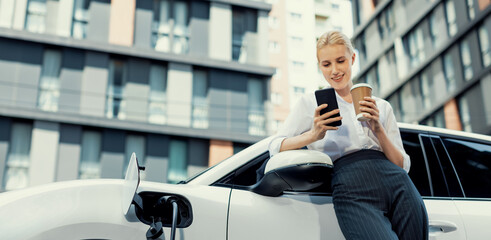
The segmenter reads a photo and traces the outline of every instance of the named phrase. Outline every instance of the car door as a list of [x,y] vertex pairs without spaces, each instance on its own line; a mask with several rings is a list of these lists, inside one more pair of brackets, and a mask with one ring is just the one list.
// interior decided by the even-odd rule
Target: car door
[[462,218],[454,201],[452,201],[452,196],[462,196],[462,192],[455,176],[451,178],[444,173],[451,167],[449,162],[445,162],[438,157],[434,140],[438,139],[438,136],[431,135],[415,131],[402,131],[401,134],[405,150],[411,156],[411,167],[409,175],[422,196],[424,200],[429,218],[429,233],[430,239],[438,240],[442,239],[457,240],[466,239],[466,230]]
[[445,150],[444,157],[449,158],[454,166],[463,189],[464,193],[464,197],[455,197],[454,201],[465,223],[467,239],[488,239],[491,234],[491,146],[490,142],[483,141],[479,142],[475,140],[452,137],[441,137],[442,148]]
[[234,173],[230,180],[223,183],[232,185],[232,189],[230,200],[228,226],[228,239],[232,240],[251,239],[280,239],[284,240],[313,239],[344,239],[336,219],[333,207],[329,181],[322,186],[310,192],[284,192],[281,196],[275,197],[271,197],[263,196],[248,190],[246,188],[256,182],[256,170],[260,168],[261,164],[269,157],[269,153],[266,152],[248,166],[245,166]]

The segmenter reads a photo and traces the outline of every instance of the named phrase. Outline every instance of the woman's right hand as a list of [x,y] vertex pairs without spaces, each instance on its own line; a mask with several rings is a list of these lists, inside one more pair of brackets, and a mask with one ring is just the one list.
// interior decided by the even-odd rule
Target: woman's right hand
[[315,109],[314,117],[313,126],[310,131],[310,134],[314,142],[315,141],[320,140],[324,138],[327,130],[338,130],[338,127],[328,126],[326,125],[328,124],[337,121],[341,120],[342,118],[341,116],[333,118],[330,117],[333,116],[333,115],[339,113],[339,109],[336,109],[329,112],[325,113],[322,115],[320,115],[320,111],[328,106],[326,105],[328,104],[322,104]]

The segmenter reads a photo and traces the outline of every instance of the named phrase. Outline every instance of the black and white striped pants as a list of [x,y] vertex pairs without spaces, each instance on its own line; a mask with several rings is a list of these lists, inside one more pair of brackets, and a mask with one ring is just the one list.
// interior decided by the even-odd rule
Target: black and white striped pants
[[428,219],[425,207],[422,199],[416,188],[405,171],[388,160],[382,152],[373,150],[362,150],[337,159],[334,163],[334,172],[332,181],[334,209],[341,229],[345,238],[349,240],[360,239],[366,240],[371,239],[383,240],[387,239],[416,240],[423,240],[428,239]]

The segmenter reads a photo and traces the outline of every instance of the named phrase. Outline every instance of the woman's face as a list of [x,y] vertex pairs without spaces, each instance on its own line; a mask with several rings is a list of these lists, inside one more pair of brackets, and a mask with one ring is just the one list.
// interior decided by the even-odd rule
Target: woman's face
[[327,45],[318,50],[319,66],[322,72],[324,77],[331,86],[332,87],[337,90],[344,90],[347,88],[348,92],[352,85],[351,76],[351,68],[355,58],[354,52],[351,56],[345,45],[337,45]]

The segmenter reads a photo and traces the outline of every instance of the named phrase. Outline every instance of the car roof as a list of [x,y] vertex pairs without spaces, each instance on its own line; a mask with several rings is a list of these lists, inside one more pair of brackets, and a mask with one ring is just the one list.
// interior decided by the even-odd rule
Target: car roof
[[491,136],[487,135],[480,134],[467,132],[463,131],[454,130],[443,128],[434,127],[422,125],[413,124],[405,123],[398,123],[398,127],[399,127],[401,131],[407,130],[411,131],[422,132],[422,133],[426,132],[430,134],[432,133],[436,135],[451,136],[462,138],[470,139],[474,140],[487,142],[491,143]]

